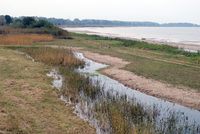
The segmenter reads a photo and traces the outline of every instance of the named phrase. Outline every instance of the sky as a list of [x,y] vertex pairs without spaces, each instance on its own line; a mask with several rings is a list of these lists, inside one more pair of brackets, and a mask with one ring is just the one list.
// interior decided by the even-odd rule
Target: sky
[[76,18],[83,19],[99,19],[108,20],[131,21],[148,21],[162,23],[172,23],[185,22],[192,23],[200,25],[200,0],[1,0],[0,15],[9,15],[13,17],[26,16],[33,16],[44,17],[51,18],[49,17],[68,19],[72,20]]

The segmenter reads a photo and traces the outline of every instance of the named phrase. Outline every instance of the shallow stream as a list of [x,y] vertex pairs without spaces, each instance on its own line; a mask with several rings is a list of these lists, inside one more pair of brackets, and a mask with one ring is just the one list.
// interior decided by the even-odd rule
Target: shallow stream
[[[126,87],[115,80],[112,79],[108,77],[97,72],[96,70],[103,68],[108,67],[108,65],[98,63],[90,60],[84,57],[82,53],[74,52],[75,56],[79,59],[84,60],[86,64],[84,68],[80,68],[76,70],[84,75],[88,75],[94,80],[98,80],[105,91],[113,91],[111,92],[114,96],[117,93],[122,94],[120,95],[126,94],[128,97],[128,99],[135,98],[137,99],[137,101],[147,106],[148,107],[152,107],[156,106],[160,113],[158,117],[160,121],[162,119],[167,120],[169,116],[173,113],[175,113],[179,116],[181,120],[178,121],[180,125],[184,122],[186,121],[189,125],[191,124],[195,124],[199,129],[200,127],[200,112],[194,109],[192,109],[176,104],[144,94],[135,90]],[[90,114],[86,113],[88,112],[88,107],[94,105],[86,102],[86,104],[85,108],[81,108],[81,107],[80,103],[74,104],[74,113],[75,113],[80,117],[86,121],[88,121],[91,125],[97,129],[97,133],[102,133],[99,122]],[[49,76],[53,76],[54,80],[53,85],[57,87],[60,91],[61,90],[62,84],[62,76],[58,74],[56,70],[54,68],[50,74],[46,74]],[[65,101],[70,104],[71,104],[70,97],[68,98],[61,96],[61,99]],[[105,132],[108,133],[110,132]]]

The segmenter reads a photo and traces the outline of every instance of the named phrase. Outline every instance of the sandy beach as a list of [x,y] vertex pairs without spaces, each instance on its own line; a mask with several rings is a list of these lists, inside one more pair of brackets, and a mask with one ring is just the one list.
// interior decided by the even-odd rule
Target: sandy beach
[[[200,50],[200,45],[190,44],[181,43],[169,42],[158,41],[147,39],[144,40],[136,38],[124,37],[120,37],[114,35],[114,34],[110,34],[112,35],[106,36],[103,37],[118,38],[127,39],[140,41],[144,41],[149,43],[152,44],[164,45],[165,44],[177,47],[181,49],[192,50],[196,51]],[[102,37],[101,33],[88,31],[88,30],[83,31],[79,31],[74,29],[75,30],[70,30],[70,32],[81,33],[91,34],[96,35],[101,35]]]

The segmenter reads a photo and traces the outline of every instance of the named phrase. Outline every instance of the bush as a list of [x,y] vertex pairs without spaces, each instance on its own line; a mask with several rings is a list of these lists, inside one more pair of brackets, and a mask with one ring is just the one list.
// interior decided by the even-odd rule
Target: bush
[[32,24],[36,22],[35,18],[31,17],[27,17],[23,18],[22,23],[25,24],[23,25],[27,27]]
[[24,24],[18,21],[13,23],[10,25],[12,28],[25,28]]
[[28,27],[31,28],[39,28],[44,27],[45,23],[46,23],[45,20],[38,20],[40,21],[36,21],[36,22],[29,25]]
[[6,25],[6,19],[4,17],[0,17],[0,26]]
[[16,19],[15,22],[22,22],[22,20],[20,19]]
[[50,22],[45,22],[47,23],[43,26],[46,28],[53,28],[55,26]]
[[71,34],[67,31],[55,26],[54,27],[52,30],[52,34],[54,37],[58,37],[63,36],[71,37]]

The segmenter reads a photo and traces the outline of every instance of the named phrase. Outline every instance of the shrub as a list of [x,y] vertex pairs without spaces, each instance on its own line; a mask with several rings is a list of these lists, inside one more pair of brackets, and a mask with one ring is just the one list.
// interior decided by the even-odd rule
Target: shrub
[[20,19],[16,19],[15,22],[22,22],[22,20]]
[[53,28],[55,26],[50,22],[45,22],[47,23],[43,26],[46,28]]
[[71,34],[67,31],[55,26],[54,27],[52,30],[52,35],[55,37],[59,37],[64,36],[71,37],[72,38]]
[[31,17],[25,17],[24,19],[23,17],[22,23],[27,27],[32,24],[36,22],[35,18]]
[[38,20],[40,21],[35,21],[37,22],[30,24],[32,25],[27,26],[30,28],[41,28],[42,27],[49,28],[49,29],[53,28],[53,24],[50,22],[43,20]]
[[15,22],[10,25],[12,28],[25,28],[24,24],[19,21]]
[[6,19],[4,17],[0,17],[0,26],[6,25]]

